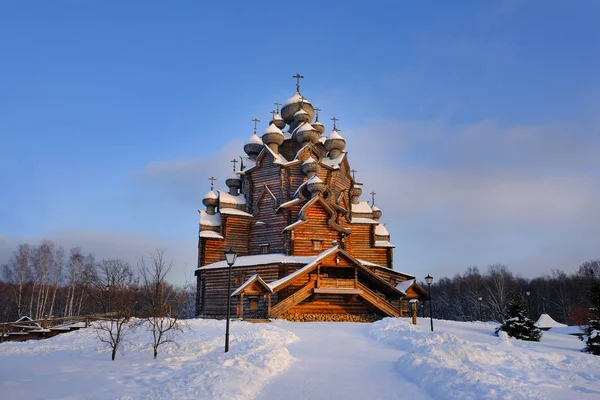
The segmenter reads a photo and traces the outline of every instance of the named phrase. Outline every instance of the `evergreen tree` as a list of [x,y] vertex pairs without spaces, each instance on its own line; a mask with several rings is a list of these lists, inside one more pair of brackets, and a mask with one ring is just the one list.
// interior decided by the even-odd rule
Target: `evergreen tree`
[[596,280],[592,274],[592,284],[589,291],[590,308],[591,316],[588,321],[588,325],[582,329],[584,334],[581,338],[586,344],[584,351],[596,355],[600,355],[600,284],[597,279]]
[[523,302],[522,299],[517,297],[512,300],[508,303],[508,310],[503,324],[498,327],[495,332],[497,335],[500,330],[507,332],[506,333],[511,337],[518,339],[530,341],[539,341],[542,335],[541,331],[534,325],[534,322],[525,315]]

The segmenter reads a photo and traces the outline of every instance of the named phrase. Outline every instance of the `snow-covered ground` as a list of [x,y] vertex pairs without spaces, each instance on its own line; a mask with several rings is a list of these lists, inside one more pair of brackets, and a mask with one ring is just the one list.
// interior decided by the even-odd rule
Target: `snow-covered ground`
[[493,335],[495,323],[435,321],[435,333],[429,332],[429,320],[420,320],[416,328],[403,319],[385,319],[372,324],[346,323],[294,323],[279,320],[269,324],[232,323],[231,352],[223,353],[224,321],[193,320],[178,340],[178,345],[168,344],[159,351],[159,359],[153,361],[149,333],[141,329],[131,335],[124,354],[111,361],[109,351],[101,347],[92,329],[84,329],[43,341],[0,344],[0,399],[133,399],[261,399],[284,398],[288,400],[309,399],[534,399],[600,399],[600,357],[579,352],[584,344],[575,337],[558,331],[545,331],[540,344],[510,339],[506,342]]

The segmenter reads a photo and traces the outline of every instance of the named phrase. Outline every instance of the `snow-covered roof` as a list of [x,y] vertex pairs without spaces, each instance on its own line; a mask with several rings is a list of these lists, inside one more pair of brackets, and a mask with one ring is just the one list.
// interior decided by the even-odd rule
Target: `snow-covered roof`
[[311,157],[313,156],[309,156],[309,158],[308,158],[304,161],[302,165],[307,164],[315,163],[316,161]]
[[198,210],[200,214],[200,225],[211,226],[220,226],[221,222],[220,213],[218,213],[218,212],[213,215],[208,214],[206,211],[202,210]]
[[287,105],[301,102],[310,104],[310,102],[303,97],[299,92],[296,92],[293,96],[287,99],[284,104],[284,108]]
[[416,278],[412,275],[408,274],[377,264],[371,262],[366,260],[361,259],[357,259],[363,266],[372,267],[378,268],[385,271],[397,274],[413,279]]
[[254,274],[247,280],[238,288],[231,294],[231,297],[238,295],[240,293],[248,286],[256,280],[263,286],[272,293],[272,289],[270,288],[268,284],[266,284],[258,274]]
[[[265,254],[245,256],[238,256],[234,265],[233,268],[260,265],[274,264],[278,263],[283,264],[305,264],[312,261],[316,256],[287,256],[282,253],[271,253],[269,254]],[[216,269],[223,268],[228,268],[228,265],[225,260],[217,262],[200,267],[198,270]]]
[[299,220],[285,227],[282,232],[295,229],[297,227],[307,222],[308,221],[303,220]]
[[246,144],[258,144],[262,145],[263,143],[260,137],[255,133],[247,140]]
[[539,328],[558,328],[567,327],[568,325],[563,324],[556,321],[547,314],[543,313],[536,322],[535,325]]
[[202,238],[219,239],[223,239],[223,236],[222,236],[218,233],[214,231],[204,230],[206,231],[200,231],[200,232],[199,236]]
[[226,215],[232,215],[248,217],[253,217],[253,215],[241,210],[232,208],[220,208],[219,210],[221,214]]
[[263,134],[274,133],[280,134],[283,135],[283,132],[276,126],[272,123],[263,131]]
[[379,223],[375,229],[375,235],[382,236],[387,236],[391,235],[389,233],[383,224]]
[[[312,125],[308,123],[304,123],[298,130],[297,132],[314,131],[316,131],[315,130]],[[300,110],[297,114],[301,111],[303,111],[304,110]],[[305,114],[307,113],[305,112],[304,112]]]
[[291,200],[286,202],[285,202],[279,206],[277,210],[281,209],[282,208],[286,208],[297,204],[301,202],[302,200],[299,198],[295,198]]
[[275,114],[272,119],[275,120],[283,120],[283,119],[279,114]]
[[246,204],[246,198],[244,194],[240,194],[236,196],[233,196],[228,193],[224,191],[218,190],[219,194],[219,198],[220,202],[226,203],[229,204],[237,204],[242,205]]
[[405,281],[404,281],[397,284],[396,287],[399,290],[405,293],[406,295],[406,291],[414,284],[416,280],[414,279],[410,279]]
[[387,247],[394,248],[395,246],[390,242],[386,240],[376,240],[374,246],[375,247]]
[[241,180],[241,177],[236,173],[230,175],[226,178],[228,179],[232,179]]
[[325,140],[326,142],[326,137],[322,136],[319,137],[319,142],[322,144],[324,144]]
[[316,175],[315,175],[306,181],[307,184],[314,183],[323,183],[323,181]]
[[372,212],[371,208],[368,203],[369,202],[363,201],[356,204],[351,204],[352,212],[356,213],[369,214],[373,213]]
[[372,211],[381,211],[377,206],[373,205],[371,208]]
[[328,139],[336,139],[345,140],[338,132],[337,130],[333,130],[329,135],[327,138]]
[[215,192],[211,190],[204,195],[203,199],[216,199],[218,198]]
[[281,154],[277,154],[272,151],[269,147],[265,145],[264,148],[267,151],[274,157],[274,163],[284,164],[288,162]]
[[356,218],[352,218],[350,223],[353,224],[378,224],[378,222],[373,219],[369,218],[365,218],[355,217]]
[[346,154],[345,152],[342,152],[339,156],[333,159],[332,159],[328,157],[323,157],[320,162],[323,164],[335,169],[339,169],[339,167]]
[[308,263],[303,267],[284,277],[278,280],[272,282],[267,285],[273,290],[279,286],[291,280],[305,272],[307,270],[311,268],[317,263],[338,249],[338,246],[336,245],[322,252],[318,255],[313,258],[313,260]]

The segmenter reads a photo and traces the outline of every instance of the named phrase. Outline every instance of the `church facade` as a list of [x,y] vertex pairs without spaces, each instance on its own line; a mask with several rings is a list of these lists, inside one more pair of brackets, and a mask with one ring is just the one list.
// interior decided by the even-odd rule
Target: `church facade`
[[[380,221],[383,212],[373,204],[360,200],[363,185],[356,180],[350,165],[345,139],[341,136],[333,117],[333,128],[328,134],[319,119],[318,111],[300,92],[299,76],[296,93],[272,114],[272,119],[260,137],[257,133],[256,118],[254,132],[245,145],[241,168],[226,179],[227,190],[210,190],[203,198],[204,210],[200,210],[198,253],[196,312],[198,316],[213,318],[225,317],[227,309],[227,296],[231,296],[231,315],[243,318],[288,318],[333,315],[342,320],[346,316],[359,317],[408,316],[409,301],[426,299],[426,292],[416,283],[415,276],[393,270],[393,248],[387,228]],[[228,292],[229,269],[224,254],[230,248],[239,254],[232,268],[232,293]]]

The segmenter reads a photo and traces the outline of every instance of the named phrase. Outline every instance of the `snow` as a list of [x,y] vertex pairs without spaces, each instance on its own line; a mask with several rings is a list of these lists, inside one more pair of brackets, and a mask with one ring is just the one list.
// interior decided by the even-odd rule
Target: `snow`
[[111,361],[109,351],[101,346],[92,328],[62,334],[47,340],[1,343],[0,348],[0,391],[3,399],[89,398],[98,399],[252,399],[265,400],[280,398],[290,400],[313,399],[450,399],[527,399],[584,400],[598,399],[600,394],[600,357],[581,352],[583,345],[577,337],[551,331],[545,332],[540,342],[528,342],[493,335],[496,322],[462,322],[434,320],[434,332],[430,332],[429,319],[418,318],[418,326],[411,325],[406,318],[387,318],[371,324],[318,322],[312,323],[296,323],[280,320],[267,324],[253,324],[234,320],[231,324],[231,346],[229,354],[223,352],[224,321],[192,319],[175,344],[165,344],[159,351],[159,359],[152,360],[150,332],[141,328],[132,333],[124,347],[124,355],[118,354],[115,362]]
[[414,279],[410,280],[408,280],[401,282],[396,285],[396,289],[397,289],[405,293],[409,289],[412,284],[414,284],[416,280]]
[[272,155],[274,159],[274,163],[282,164],[286,164],[288,162],[281,154],[277,154],[272,151],[269,147],[265,145],[264,149]]
[[239,287],[231,294],[231,297],[237,296],[241,291],[249,285],[256,280],[259,280],[260,283],[270,291],[272,292],[271,288],[266,284],[258,274],[254,274]]
[[263,134],[274,133],[283,135],[283,132],[276,126],[272,123],[263,131]]
[[[287,256],[282,253],[272,253],[268,254],[263,254],[247,256],[238,256],[232,268],[259,265],[263,265],[280,263],[283,264],[299,264],[303,265],[314,260],[316,256]],[[227,268],[228,266],[225,260],[223,260],[218,262],[206,265],[197,269],[200,270],[224,268]]]
[[339,166],[347,153],[343,152],[337,157],[332,159],[328,157],[325,157],[321,159],[321,163],[327,166],[335,169],[339,169]]
[[328,139],[332,140],[337,139],[344,140],[344,138],[339,134],[337,130],[333,130],[327,138]]
[[220,213],[224,215],[232,215],[249,217],[253,217],[253,215],[241,210],[232,208],[220,208]]
[[176,343],[168,343],[159,348],[158,360],[152,360],[151,333],[143,326],[130,334],[129,339],[123,346],[124,355],[118,353],[115,361],[110,361],[110,350],[101,346],[94,329],[89,328],[62,334],[50,339],[2,343],[0,347],[0,397],[5,400],[24,399],[215,399],[239,400],[255,398],[272,378],[284,372],[295,361],[285,346],[298,340],[294,334],[271,324],[255,324],[233,321],[230,328],[230,353],[223,352],[225,321],[195,319],[186,322],[187,327],[179,335]]
[[295,113],[294,116],[294,117],[300,115],[308,115],[308,113],[302,109],[301,109]]
[[218,198],[215,192],[211,190],[204,195],[203,199],[216,199]]
[[412,279],[415,277],[412,275],[408,274],[398,271],[394,270],[394,269],[383,266],[361,259],[357,259],[363,266],[372,267],[373,267],[385,270],[385,271],[401,275],[410,279]]
[[536,322],[535,325],[539,328],[562,328],[567,327],[567,325],[560,323],[557,322],[553,319],[547,314],[543,313]]
[[262,139],[258,137],[256,133],[255,133],[247,140],[246,144],[258,144],[263,145]]
[[319,183],[323,183],[323,181],[316,175],[314,175],[314,176],[307,180],[306,183],[309,184]]
[[375,247],[389,247],[394,248],[395,246],[390,242],[386,240],[376,240],[374,246]]
[[352,204],[352,212],[355,213],[368,214],[372,214],[372,211],[370,206],[369,206],[368,202],[364,201],[362,202],[357,203],[359,204]]
[[225,191],[223,191],[219,190],[219,201],[225,203],[230,204],[234,204],[245,205],[246,203],[246,199],[245,195],[241,194],[234,196],[231,195]]
[[282,231],[283,232],[290,230],[292,230],[301,225],[307,222],[308,221],[303,220],[299,220],[285,227]]
[[376,228],[375,229],[375,235],[382,236],[388,236],[390,235],[386,228],[385,228],[384,224],[378,224]]
[[214,231],[200,231],[200,232],[199,236],[202,238],[221,239],[223,239],[223,236],[222,236],[218,233]]
[[292,97],[288,98],[284,104],[284,107],[290,104],[297,103],[301,102],[310,104],[310,102],[303,97],[299,92],[296,92]]
[[213,226],[220,226],[221,222],[220,213],[216,213],[212,215],[208,214],[206,211],[200,210],[199,209],[200,217],[200,225]]
[[356,218],[352,218],[350,223],[355,224],[378,224],[378,221],[376,221],[373,219],[369,218],[365,218],[355,217]]
[[302,164],[302,165],[315,163],[316,161],[311,157],[313,156],[309,156]]
[[[308,123],[304,123],[297,131],[298,133],[308,131],[315,131],[315,130],[312,126],[312,125]],[[301,110],[295,114],[301,113],[299,112],[304,110]],[[303,113],[306,114],[306,112]]]
[[291,200],[283,203],[279,206],[277,210],[278,210],[281,208],[286,208],[297,204],[301,202],[302,200],[299,198],[295,198]]

